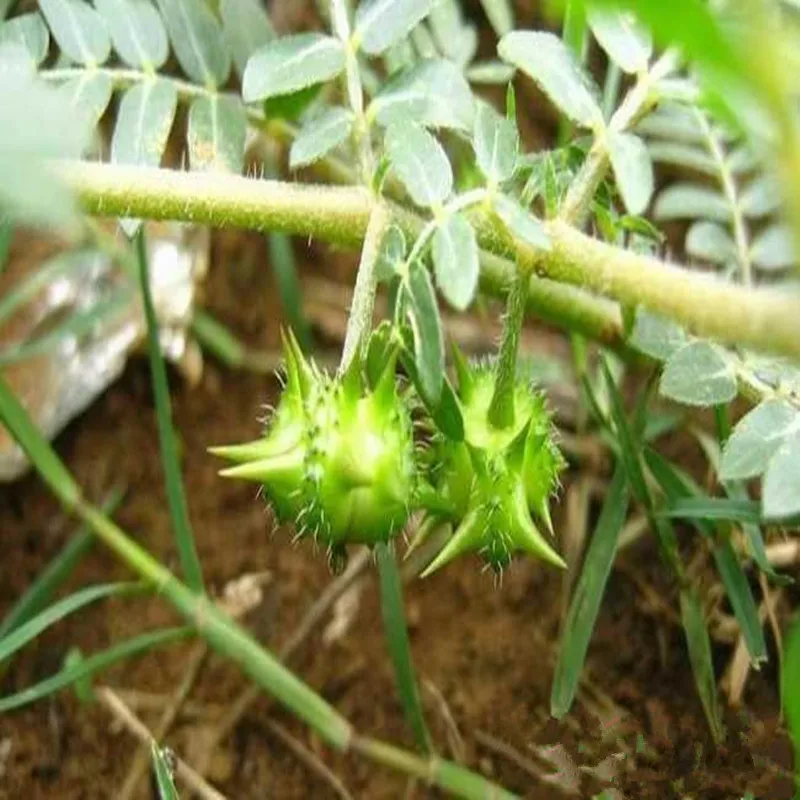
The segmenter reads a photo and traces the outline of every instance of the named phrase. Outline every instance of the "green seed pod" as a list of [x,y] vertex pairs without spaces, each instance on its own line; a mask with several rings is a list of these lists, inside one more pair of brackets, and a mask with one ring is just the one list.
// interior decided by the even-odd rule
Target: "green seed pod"
[[219,474],[261,483],[280,522],[294,522],[300,536],[309,535],[337,552],[347,543],[372,544],[392,538],[407,523],[416,477],[412,422],[395,385],[395,358],[389,358],[373,389],[366,388],[358,358],[343,376],[330,377],[306,360],[292,335],[284,340],[286,383],[280,402],[268,424],[264,436],[252,443],[212,449],[214,453],[238,463]]
[[[492,365],[487,363],[470,366],[456,352],[456,365],[465,434],[463,443],[441,437],[435,442],[430,459],[432,492],[440,507],[430,509],[430,515],[453,522],[455,532],[424,573],[428,575],[464,553],[477,552],[496,570],[502,570],[509,562],[514,552],[527,552],[562,568],[564,563],[542,534],[532,518],[531,514],[552,534],[549,500],[558,486],[558,476],[565,464],[555,442],[554,431],[544,397],[525,381],[518,379],[514,385],[514,418],[511,425],[499,429],[489,422],[489,410],[494,392],[495,377]],[[442,501],[449,505],[449,515],[441,512]]]

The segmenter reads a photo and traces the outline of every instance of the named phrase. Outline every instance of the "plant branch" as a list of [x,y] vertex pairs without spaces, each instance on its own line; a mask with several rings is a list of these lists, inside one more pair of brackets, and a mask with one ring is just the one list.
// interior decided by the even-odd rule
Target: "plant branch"
[[[535,276],[552,280],[548,284],[532,279],[528,308],[557,316],[547,301],[556,298],[565,314],[561,321],[611,345],[624,346],[619,311],[598,305],[588,293],[561,294],[560,282],[605,295],[627,306],[641,305],[681,324],[695,335],[800,359],[800,293],[737,286],[598,241],[557,219],[544,224],[554,246],[545,254],[519,239],[513,241],[521,264],[532,266]],[[364,239],[373,203],[368,190],[356,187],[319,187],[271,181],[255,181],[243,177],[77,162],[60,162],[56,171],[76,192],[87,211],[94,214],[172,220],[310,235],[339,245],[356,246]],[[479,226],[479,241],[488,253],[482,253],[482,284],[491,294],[502,295],[513,280],[515,266],[503,257],[507,250],[489,222]],[[397,206],[388,205],[394,219],[413,235],[425,224],[420,217]],[[569,311],[572,300],[583,299],[579,307]]]

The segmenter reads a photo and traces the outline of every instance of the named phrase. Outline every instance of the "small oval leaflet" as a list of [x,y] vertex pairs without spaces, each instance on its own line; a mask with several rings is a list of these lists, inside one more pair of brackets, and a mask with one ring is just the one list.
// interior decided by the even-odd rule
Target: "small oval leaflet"
[[615,132],[610,132],[608,138],[609,155],[616,182],[626,208],[630,214],[639,215],[646,210],[654,189],[654,179],[652,162],[644,141],[634,134]]
[[800,514],[800,432],[795,432],[780,447],[770,462],[762,486],[762,514],[769,519],[782,519]]
[[702,221],[693,224],[687,234],[685,244],[687,252],[691,256],[714,263],[723,265],[730,262],[736,258],[736,246],[728,230],[716,222]]
[[603,122],[602,112],[597,101],[597,92],[590,79],[583,71],[561,40],[553,34],[533,31],[513,31],[502,38],[498,46],[498,53],[506,61],[523,71],[536,82],[553,103],[574,122],[584,127],[592,127]]
[[791,231],[787,226],[780,224],[775,224],[760,233],[752,244],[750,253],[753,263],[761,269],[766,271],[788,269],[796,264],[797,260],[793,236]]
[[415,204],[421,207],[430,207],[443,203],[451,194],[453,187],[453,175],[449,160],[443,148],[433,136],[420,126],[410,122],[396,123],[388,128],[386,134],[386,145],[387,153],[395,171]]
[[663,221],[679,219],[708,219],[719,222],[728,223],[731,219],[731,209],[726,199],[716,190],[695,184],[685,183],[677,183],[668,187],[659,194],[653,207],[653,215],[656,220]]
[[720,478],[725,481],[744,480],[760,476],[766,471],[770,461],[786,439],[794,432],[800,431],[800,410],[783,399],[766,400],[749,412],[739,421],[726,443],[722,455],[720,466]]
[[629,339],[631,346],[643,353],[659,361],[665,361],[691,341],[683,329],[673,321],[649,311],[642,307],[638,307],[636,313],[634,326]]
[[111,36],[114,48],[124,62],[134,68],[157,69],[165,63],[169,54],[169,47],[166,29],[160,15],[148,0],[95,0],[95,4]]
[[235,67],[240,77],[244,74],[245,67],[250,56],[261,47],[275,39],[275,32],[269,19],[259,0],[220,0],[220,12],[224,37],[232,55]]
[[190,166],[192,170],[203,170],[223,172],[241,173],[243,167],[246,132],[246,119],[242,105],[238,98],[231,95],[213,94],[196,98],[190,106],[187,134]]
[[715,346],[703,341],[695,341],[678,350],[669,359],[665,367],[660,386],[660,394],[688,405],[705,407],[731,402],[737,395],[737,386],[735,373],[724,352]]
[[309,119],[292,144],[290,151],[290,168],[293,169],[311,164],[324,156],[347,139],[352,131],[354,122],[354,115],[350,110],[336,106],[313,118]]
[[242,81],[242,93],[245,101],[250,102],[293,93],[336,77],[344,69],[345,55],[342,43],[337,39],[317,33],[304,33],[277,39],[267,44],[254,53],[247,62]]
[[384,126],[397,122],[412,120],[425,127],[454,129],[469,132],[472,128],[474,112],[474,102],[472,92],[461,71],[452,63],[443,59],[426,59],[413,67],[399,72],[382,87],[369,106],[368,116]]
[[365,0],[359,6],[356,12],[354,37],[361,50],[370,55],[379,55],[410,32],[415,26],[427,16],[434,4],[434,0]]
[[96,10],[81,0],[39,0],[39,7],[47,21],[52,34],[62,51],[72,60],[84,66],[102,65],[110,54],[111,42],[102,19]]
[[204,85],[223,86],[229,77],[231,60],[217,19],[203,0],[156,0],[168,32],[176,56],[185,73],[194,81]]
[[23,46],[30,56],[35,65],[40,65],[47,55],[49,46],[49,32],[40,13],[29,13],[20,15],[0,23],[0,45],[6,42],[15,42]]
[[649,31],[638,23],[633,14],[610,9],[590,7],[587,14],[589,24],[596,39],[614,63],[627,73],[636,73],[647,68],[648,62],[652,54],[653,44]]
[[478,282],[479,272],[478,247],[474,230],[465,217],[459,214],[452,214],[443,224],[438,227],[433,237],[432,250],[437,285],[449,303],[455,308],[462,311],[468,307],[474,297]]
[[490,181],[499,184],[509,180],[514,174],[517,164],[519,145],[519,138],[517,130],[513,122],[497,113],[492,107],[485,103],[479,103],[476,111],[473,144],[478,165],[486,178]]

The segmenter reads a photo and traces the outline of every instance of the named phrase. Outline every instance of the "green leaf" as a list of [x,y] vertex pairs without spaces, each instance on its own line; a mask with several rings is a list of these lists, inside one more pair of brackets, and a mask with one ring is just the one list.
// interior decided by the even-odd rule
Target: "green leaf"
[[140,231],[136,245],[139,268],[140,288],[147,327],[148,350],[159,439],[160,454],[171,524],[184,577],[189,588],[195,592],[202,593],[203,588],[202,572],[188,510],[179,461],[175,429],[173,425],[171,401],[168,379],[160,342],[158,324],[151,294],[149,273],[144,233]]
[[[177,91],[171,82],[158,78],[152,78],[135,85],[126,91],[121,100],[118,110],[116,124],[111,145],[111,163],[156,167],[160,165],[177,109]],[[140,226],[140,221],[122,220],[121,225],[130,237]]]
[[512,178],[516,168],[519,149],[519,137],[516,127],[512,121],[500,115],[486,103],[479,103],[476,111],[473,144],[478,165],[486,178],[497,185]]
[[725,404],[733,400],[738,392],[735,372],[729,360],[721,349],[705,341],[697,341],[686,345],[671,356],[666,364],[660,385],[661,394],[684,404],[703,407]]
[[91,6],[81,0],[39,0],[39,7],[45,18],[52,34],[61,49],[70,59],[84,66],[96,66],[104,63],[110,54],[111,42],[108,33],[101,17]]
[[164,21],[177,59],[187,76],[195,82],[205,86],[220,87],[226,83],[230,73],[230,55],[219,24],[208,4],[201,0],[156,0]]
[[594,36],[613,62],[625,72],[633,74],[646,70],[653,50],[652,38],[648,30],[640,24],[632,14],[614,10],[589,7],[587,11],[587,20]]
[[[686,145],[698,145],[711,158],[707,151],[707,141],[703,130],[694,111],[688,106],[671,101],[664,101],[654,110],[637,123],[635,130],[638,134],[654,137],[658,137],[672,143],[680,143]],[[719,170],[715,166],[715,173]]]
[[800,617],[795,616],[786,639],[783,660],[783,669],[781,677],[781,694],[783,701],[783,706],[790,731],[794,750],[795,778],[796,786],[800,789],[800,775],[797,774],[800,763]]
[[423,128],[412,122],[391,124],[386,133],[386,151],[395,171],[415,204],[422,207],[432,207],[443,203],[451,194],[453,187],[453,176],[450,163],[444,150],[437,140]]
[[385,127],[393,123],[411,120],[425,127],[453,129],[468,132],[472,131],[474,112],[474,102],[472,92],[461,71],[449,61],[442,59],[426,59],[412,67],[394,74],[377,94],[368,108],[368,117]]
[[466,69],[465,76],[470,83],[490,85],[507,85],[513,78],[515,70],[514,68],[500,61],[484,61],[482,62],[476,62]]
[[758,502],[747,499],[736,499],[705,497],[693,497],[674,501],[661,514],[670,518],[700,520],[719,520],[752,524],[757,524],[761,522],[761,516]]
[[512,6],[510,0],[481,0],[481,4],[494,31],[498,37],[502,37],[511,31],[514,27],[514,18]]
[[247,62],[252,54],[275,38],[276,34],[267,14],[259,0],[221,0],[219,8],[221,17],[224,37],[232,55],[235,67],[240,77],[244,74]]
[[166,29],[160,15],[149,0],[95,0],[95,4],[104,21],[112,40],[114,48],[124,62],[135,69],[156,70],[165,63],[169,54],[169,46]]
[[439,50],[454,67],[460,72],[473,60],[478,48],[478,35],[475,25],[465,21],[460,5],[456,0],[438,0],[433,6],[426,22],[430,28]]
[[684,628],[690,661],[695,681],[705,714],[715,742],[719,743],[724,737],[718,700],[716,681],[713,666],[710,641],[703,614],[702,607],[694,591],[690,589],[683,589],[680,594],[681,619]]
[[589,78],[575,60],[572,54],[558,37],[550,33],[529,31],[514,31],[503,36],[498,45],[498,54],[505,60],[524,72],[535,81],[554,104],[576,124],[590,128],[602,123],[602,112],[597,100],[597,92]]
[[80,489],[41,431],[37,428],[0,373],[0,419],[56,496],[68,508],[74,508],[82,496]]
[[752,244],[750,254],[752,261],[758,268],[767,271],[787,269],[797,264],[797,258],[792,231],[786,226],[781,224],[776,224],[769,227],[758,235]]
[[128,583],[116,583],[112,584],[104,584],[83,589],[63,599],[17,627],[0,641],[0,663],[34,639],[52,625],[93,602],[112,596],[130,592],[137,585]]
[[266,119],[283,119],[291,122],[298,121],[321,94],[324,84],[319,83],[285,95],[278,95],[265,99],[262,103]]
[[686,345],[690,340],[685,331],[673,321],[649,311],[640,306],[636,311],[634,324],[629,341],[634,348],[656,360],[665,361]]
[[243,168],[247,122],[243,107],[239,99],[231,95],[210,94],[200,96],[193,100],[190,107],[187,131],[187,143],[191,170],[204,170],[240,174]]
[[774,213],[779,209],[781,202],[780,188],[772,176],[759,176],[754,179],[742,190],[739,200],[742,211],[749,217],[758,219]]
[[155,78],[133,86],[125,92],[120,103],[111,148],[111,162],[121,164],[129,164],[154,167],[160,164],[174,118],[177,105],[177,93],[172,83],[166,80]]
[[0,45],[6,42],[15,42],[23,46],[36,66],[40,65],[46,57],[49,49],[49,32],[40,13],[29,13],[20,15],[0,23]]
[[100,671],[156,648],[191,636],[195,632],[192,627],[185,626],[159,630],[139,635],[89,657],[80,660],[66,667],[51,677],[13,694],[0,698],[0,714],[24,706],[37,701]]
[[402,229],[396,225],[391,225],[385,232],[375,266],[376,279],[381,282],[388,282],[398,274],[398,267],[404,263],[407,252],[407,245]]
[[800,432],[795,432],[783,442],[772,458],[763,479],[762,490],[762,511],[765,519],[777,520],[800,515]]
[[[718,175],[718,165],[712,156],[705,150],[693,145],[672,142],[650,141],[647,146],[652,160],[657,163],[683,167],[712,177]],[[637,129],[639,133],[643,132],[641,126]]]
[[418,749],[423,752],[431,752],[431,739],[425,722],[412,659],[403,603],[402,582],[393,553],[387,544],[380,542],[376,546],[380,585],[380,600],[386,640],[394,671],[396,687],[406,719],[413,733]]
[[404,284],[408,299],[408,318],[413,334],[415,361],[421,388],[425,397],[430,405],[437,406],[441,396],[444,373],[444,345],[440,319],[434,291],[428,272],[420,262],[410,265],[407,279]]
[[678,183],[670,186],[659,194],[653,207],[653,216],[656,220],[665,221],[680,219],[707,219],[728,224],[731,219],[731,210],[726,198],[716,190],[698,185],[686,183]]
[[343,45],[338,39],[316,33],[303,33],[277,39],[258,49],[248,60],[242,80],[242,93],[245,101],[250,102],[293,93],[334,78],[343,71],[345,63],[345,54]]
[[594,532],[591,538],[580,575],[562,628],[563,632],[559,646],[550,699],[551,713],[555,718],[562,718],[571,708],[577,690],[587,651],[615,556],[619,534],[627,516],[629,501],[625,469],[619,464],[615,471]]
[[727,264],[736,259],[737,253],[735,243],[727,229],[718,223],[704,220],[693,224],[687,233],[685,245],[687,253],[695,258],[722,265]]
[[290,154],[290,168],[294,169],[311,164],[323,157],[332,150],[342,144],[350,135],[353,129],[354,121],[354,115],[349,109],[334,107],[313,118],[309,119],[291,145]]
[[543,224],[530,212],[525,209],[514,199],[505,195],[496,195],[493,199],[493,209],[511,233],[534,247],[548,252],[551,248],[552,243],[544,228]]
[[358,48],[369,55],[379,55],[405,36],[421,21],[428,15],[434,4],[434,0],[364,0],[358,7],[355,15],[354,38]]
[[765,472],[771,459],[783,443],[792,433],[800,430],[800,410],[783,399],[770,399],[760,404],[741,419],[728,439],[723,450],[720,468],[720,479],[726,481],[747,479],[760,476]]
[[478,246],[473,228],[465,217],[459,214],[452,214],[437,228],[433,238],[432,251],[437,285],[449,303],[458,310],[463,311],[470,305],[477,289],[479,272]]
[[654,190],[654,179],[652,162],[644,141],[634,134],[611,131],[608,136],[609,155],[616,182],[628,213],[636,215],[644,214]]
[[159,800],[179,800],[179,796],[173,780],[172,774],[164,752],[154,739],[151,743],[151,758],[157,787],[159,795]]
[[113,82],[110,75],[97,71],[86,70],[83,75],[67,80],[57,88],[59,93],[67,99],[73,112],[77,117],[82,127],[87,130],[94,130],[108,107],[113,93]]

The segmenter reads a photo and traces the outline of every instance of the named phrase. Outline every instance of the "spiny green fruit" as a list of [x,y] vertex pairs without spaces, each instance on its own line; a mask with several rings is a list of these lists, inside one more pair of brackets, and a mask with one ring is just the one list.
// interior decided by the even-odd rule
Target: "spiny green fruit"
[[[432,492],[427,493],[434,502],[429,514],[452,523],[456,530],[424,573],[428,575],[464,553],[477,552],[496,570],[503,570],[515,552],[527,552],[560,567],[565,564],[539,530],[531,514],[552,534],[549,500],[558,485],[558,476],[565,463],[555,442],[554,431],[544,397],[527,382],[518,378],[514,385],[514,418],[512,424],[502,428],[494,427],[489,420],[489,410],[495,389],[495,376],[492,363],[469,366],[456,350],[456,365],[465,435],[463,443],[440,437],[434,443],[430,456]],[[422,527],[423,535],[433,527],[427,525]]]
[[372,544],[392,538],[407,522],[416,475],[413,429],[409,413],[395,386],[395,358],[390,356],[373,388],[366,387],[358,357],[342,376],[331,377],[306,360],[292,334],[284,338],[286,383],[278,406],[268,423],[264,436],[247,444],[215,448],[211,451],[238,464],[220,472],[221,476],[244,479],[262,484],[280,522],[294,522],[299,536],[309,535],[338,555],[346,543]]

